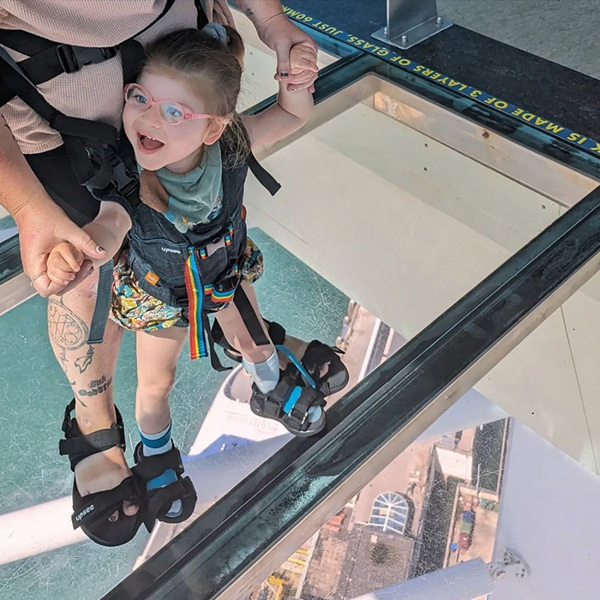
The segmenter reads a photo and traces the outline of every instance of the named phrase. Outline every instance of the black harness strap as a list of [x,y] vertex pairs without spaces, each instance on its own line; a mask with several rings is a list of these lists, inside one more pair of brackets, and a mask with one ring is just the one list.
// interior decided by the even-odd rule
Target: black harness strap
[[252,151],[247,158],[247,163],[250,170],[256,178],[267,190],[273,196],[280,190],[281,184],[275,180],[275,179],[257,160]]
[[197,29],[202,30],[209,22],[203,7],[201,0],[195,0],[194,2],[197,12]]
[[238,309],[245,325],[253,340],[258,347],[272,343],[266,335],[251,303],[243,289],[242,285],[239,285],[234,294],[233,302]]
[[88,344],[94,345],[102,343],[110,308],[113,277],[113,263],[112,259],[100,267],[99,272],[99,277],[95,307],[89,329]]
[[202,325],[206,334],[207,339],[208,343],[209,355],[211,363],[212,368],[218,372],[225,372],[230,370],[234,367],[227,367],[223,366],[216,352],[215,347],[215,343],[212,335],[212,331],[209,322],[207,313],[203,310],[202,317]]
[[[115,57],[120,48],[123,52],[123,47],[128,46],[127,54],[130,58],[128,65],[124,65],[124,73],[137,71],[143,62],[143,50],[140,43],[131,39],[116,46],[108,47],[84,47],[57,43],[23,31],[0,30],[0,43],[29,57],[18,64],[22,71],[34,85],[38,85],[65,73],[71,74],[80,71],[84,66],[101,63]],[[174,0],[167,0],[162,12],[148,25],[132,37],[137,37],[143,33],[164,17],[174,4]],[[130,48],[137,44],[140,48],[133,53]],[[134,44],[126,44],[132,40]]]
[[57,44],[52,47],[18,63],[22,70],[34,84],[38,85],[65,73],[70,74],[78,72],[85,66],[104,62],[116,56],[118,47],[106,47],[96,48],[75,46],[63,44]]
[[2,29],[0,32],[0,41],[3,45],[8,47],[15,51],[30,57],[34,55],[45,51],[56,46],[57,43],[28,32],[20,30],[14,30]]
[[115,128],[105,123],[90,121],[74,117],[69,117],[61,113],[46,101],[42,94],[38,91],[34,84],[26,78],[16,63],[1,51],[0,55],[5,59],[0,65],[6,65],[0,71],[6,84],[10,87],[14,94],[18,96],[54,128],[62,134],[95,139],[113,146],[117,145],[117,133]]

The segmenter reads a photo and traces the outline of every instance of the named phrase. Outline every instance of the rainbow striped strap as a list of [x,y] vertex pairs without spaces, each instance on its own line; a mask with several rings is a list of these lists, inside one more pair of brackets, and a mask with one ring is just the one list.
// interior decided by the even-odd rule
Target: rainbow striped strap
[[202,316],[204,292],[200,274],[199,262],[193,247],[190,248],[185,270],[185,281],[189,304],[189,314],[190,330],[189,335],[190,355],[192,360],[207,357],[208,355]]

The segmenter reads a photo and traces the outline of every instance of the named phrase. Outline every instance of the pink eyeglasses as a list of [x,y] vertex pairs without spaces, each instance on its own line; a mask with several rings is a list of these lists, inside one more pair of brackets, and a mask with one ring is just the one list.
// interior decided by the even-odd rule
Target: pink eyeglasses
[[124,95],[126,103],[136,109],[142,111],[146,111],[155,104],[159,105],[159,113],[161,117],[167,124],[174,125],[178,125],[187,120],[216,118],[228,122],[228,118],[215,115],[205,114],[197,114],[190,112],[188,108],[178,102],[166,99],[158,100],[154,100],[148,90],[136,83],[126,85],[124,91]]

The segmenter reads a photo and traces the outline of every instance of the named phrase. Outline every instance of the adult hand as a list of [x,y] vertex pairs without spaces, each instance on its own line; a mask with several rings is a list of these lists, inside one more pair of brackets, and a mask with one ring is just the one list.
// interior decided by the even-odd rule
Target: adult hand
[[[47,274],[47,261],[50,251],[61,242],[69,242],[88,257],[92,259],[103,259],[106,254],[87,233],[74,224],[60,208],[50,200],[49,202],[39,203],[35,206],[29,205],[23,207],[13,214],[18,227],[22,261],[25,273],[33,280],[33,286],[41,296],[46,297],[58,293],[63,290],[65,286],[50,281]],[[80,274],[84,275],[83,268]]]
[[[287,82],[289,91],[308,89],[314,93],[314,83],[318,76],[318,68],[317,61],[318,47],[314,40],[290,21],[284,13],[278,13],[257,26],[257,31],[261,40],[270,48],[276,52],[277,58],[277,71],[275,79]],[[308,65],[300,73],[293,73],[290,63],[290,53],[292,48],[300,43]]]

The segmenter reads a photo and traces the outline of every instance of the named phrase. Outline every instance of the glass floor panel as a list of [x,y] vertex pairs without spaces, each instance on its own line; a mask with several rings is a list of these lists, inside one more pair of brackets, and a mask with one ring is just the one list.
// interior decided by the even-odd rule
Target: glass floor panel
[[[265,154],[264,164],[285,186],[275,198],[268,197],[252,180],[247,202],[252,221],[353,299],[410,340],[595,187],[598,183],[532,152],[371,75],[317,108],[324,116],[289,143],[280,143]],[[600,377],[593,364],[600,351],[600,277],[595,276],[475,386],[485,395],[596,473],[600,461],[600,414],[596,400]],[[349,109],[343,97],[361,100]]]
[[[287,598],[343,600],[381,598],[476,600],[496,599],[521,600],[550,597],[570,597],[573,589],[593,594],[597,583],[595,569],[600,553],[596,542],[600,527],[588,518],[600,491],[600,478],[574,461],[514,417],[509,416],[476,390],[470,390],[389,464],[363,487],[260,584],[247,595],[250,600],[277,600]],[[406,339],[358,305],[352,310],[343,345],[351,355],[362,351],[361,376],[365,376],[406,343]],[[489,574],[509,556],[523,562],[524,579],[505,568],[507,575],[494,580]],[[569,553],[560,551],[568,545]]]
[[[0,469],[2,485],[0,495],[0,600],[19,597],[25,600],[99,598],[130,572],[135,562],[143,552],[148,536],[141,533],[126,547],[102,548],[71,532],[69,512],[72,477],[67,464],[57,453],[63,407],[73,395],[52,354],[46,331],[46,301],[36,296],[0,317],[0,416]],[[303,264],[261,231],[250,232],[263,251],[269,272],[256,287],[264,313],[306,339],[318,338],[332,345],[341,331],[342,320],[347,311],[348,298]],[[178,367],[178,376],[172,401],[173,422],[177,424],[177,442],[183,454],[189,452],[196,439],[200,427],[223,381],[223,376],[215,372],[204,362],[192,364],[184,351]],[[238,111],[243,111],[277,92],[278,84],[274,79],[275,55],[260,42],[249,21],[235,13],[237,24],[246,44],[245,68]],[[129,459],[137,441],[133,402],[136,384],[134,337],[125,334],[115,377],[115,402],[120,408],[126,425]],[[29,543],[26,534],[16,543],[13,535],[20,523],[30,521],[34,513],[43,523],[44,533]],[[0,242],[15,234],[14,221],[0,208]],[[320,67],[326,66],[338,60],[334,55],[320,52]],[[58,515],[59,526],[53,531],[52,520]]]

